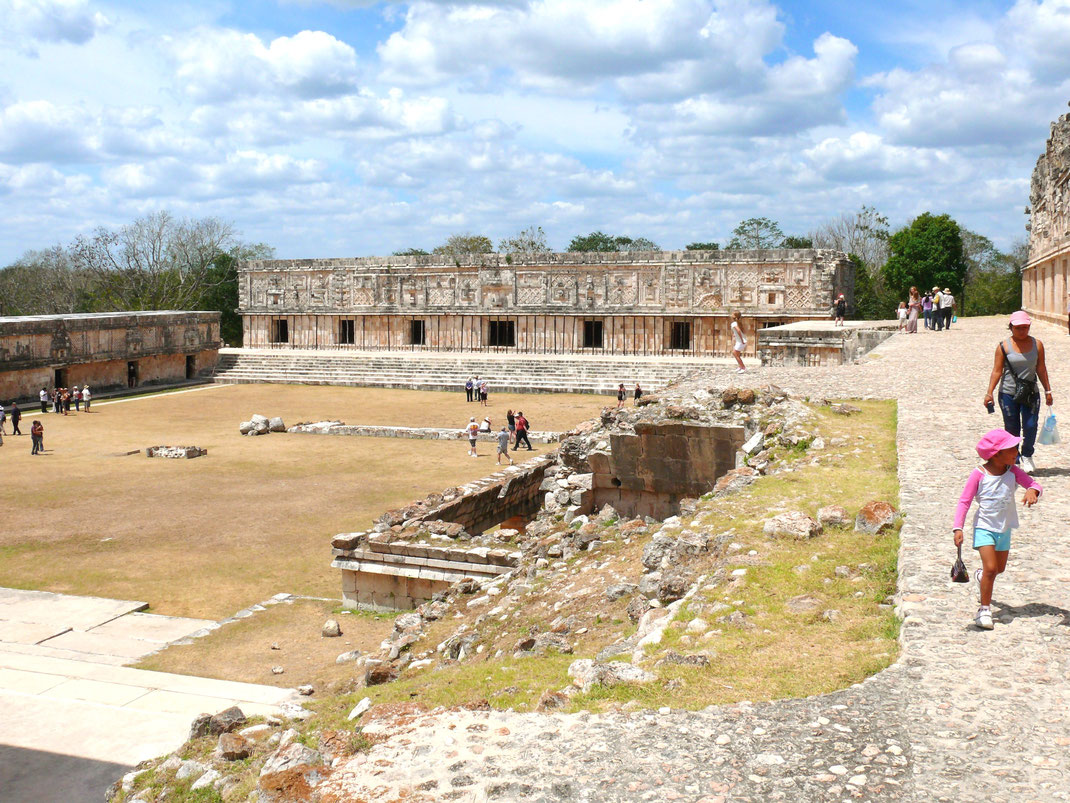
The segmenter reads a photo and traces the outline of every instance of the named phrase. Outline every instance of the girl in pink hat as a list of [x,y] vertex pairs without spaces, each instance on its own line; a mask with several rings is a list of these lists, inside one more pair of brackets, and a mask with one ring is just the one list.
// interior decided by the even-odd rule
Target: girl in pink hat
[[1050,406],[1053,400],[1045,359],[1045,351],[1042,342],[1030,335],[1031,318],[1024,310],[1011,314],[1008,326],[1011,336],[997,346],[988,389],[983,401],[986,406],[992,405],[998,384],[998,404],[1003,417],[1004,428],[1013,435],[1022,435],[1020,456],[1017,462],[1028,474],[1035,470],[1033,457],[1040,412],[1041,397],[1037,384],[1043,385],[1045,403]]
[[978,553],[983,566],[974,575],[979,585],[980,607],[974,620],[979,628],[989,630],[994,627],[990,607],[995,578],[1005,570],[1010,549],[1011,531],[1019,525],[1014,496],[1017,485],[1026,488],[1023,502],[1028,507],[1036,503],[1043,490],[1038,483],[1015,464],[1018,448],[1021,438],[1002,429],[993,429],[984,435],[976,447],[977,452],[986,462],[972,472],[961,495],[956,509],[953,528],[954,542],[957,548],[963,544],[963,527],[970,504],[976,499],[977,507],[973,523],[973,547]]

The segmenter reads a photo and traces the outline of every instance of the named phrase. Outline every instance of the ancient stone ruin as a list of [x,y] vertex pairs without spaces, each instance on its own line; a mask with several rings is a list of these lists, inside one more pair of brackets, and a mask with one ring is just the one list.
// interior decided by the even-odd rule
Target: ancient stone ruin
[[1029,262],[1022,271],[1022,305],[1032,316],[1060,325],[1065,325],[1070,275],[1070,114],[1064,114],[1052,123],[1045,150],[1038,159],[1031,180],[1029,213]]
[[147,457],[167,458],[172,459],[192,459],[198,457],[207,455],[207,449],[194,446],[154,446],[148,447],[144,450]]

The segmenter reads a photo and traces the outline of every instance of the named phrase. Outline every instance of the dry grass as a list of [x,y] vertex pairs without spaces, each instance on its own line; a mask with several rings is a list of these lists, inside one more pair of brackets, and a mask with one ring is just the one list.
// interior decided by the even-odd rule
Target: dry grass
[[[494,394],[489,410],[465,402],[460,394],[314,386],[237,385],[95,405],[92,415],[26,415],[23,431],[35,417],[44,421],[47,456],[31,457],[29,438],[6,438],[0,457],[4,479],[0,486],[0,585],[148,601],[156,613],[217,619],[282,591],[318,597],[338,597],[340,579],[330,567],[329,538],[336,533],[365,528],[383,512],[431,492],[483,476],[494,470],[493,449],[482,444],[480,460],[466,459],[467,443],[286,435],[246,438],[237,434],[237,424],[255,412],[283,416],[287,423],[337,417],[349,423],[461,426],[470,415],[489,413],[493,421],[503,420],[506,407],[523,408],[537,429],[565,429],[596,414],[607,403],[604,397],[549,394],[544,396]],[[192,460],[166,460],[116,454],[161,444],[207,447],[208,456]],[[536,445],[536,455],[552,448]]]
[[[138,663],[137,668],[206,677],[211,677],[290,688],[310,683],[320,692],[330,688],[343,688],[356,676],[352,663],[337,665],[334,660],[340,653],[356,650],[366,653],[375,651],[392,630],[394,617],[390,615],[344,611],[332,600],[299,599],[293,602],[274,605],[250,617],[226,624],[211,634],[188,645],[173,646]],[[326,638],[321,636],[321,626],[329,617],[340,621],[342,637]],[[284,667],[284,675],[273,674],[272,667]]]

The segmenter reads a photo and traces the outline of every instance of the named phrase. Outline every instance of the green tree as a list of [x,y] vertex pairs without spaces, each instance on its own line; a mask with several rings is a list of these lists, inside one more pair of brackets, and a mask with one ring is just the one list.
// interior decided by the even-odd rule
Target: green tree
[[695,250],[719,250],[719,246],[717,242],[710,241],[708,242],[693,242],[686,245],[684,249],[690,251]]
[[852,253],[849,257],[856,267],[854,293],[856,314],[860,320],[886,320],[894,316],[898,301],[895,294],[888,291],[879,268],[869,266],[860,255]]
[[725,248],[734,250],[747,249],[770,249],[779,247],[784,239],[783,233],[776,222],[764,217],[750,218],[743,221],[733,230],[733,238]]
[[567,250],[571,252],[633,252],[656,251],[660,250],[659,246],[653,241],[645,237],[633,238],[626,236],[611,236],[598,230],[587,235],[578,235],[572,239]]
[[814,247],[813,238],[801,236],[786,236],[778,247],[784,248],[799,249],[811,249]]
[[423,249],[417,248],[409,248],[392,252],[392,256],[425,256],[429,255],[429,252]]
[[1007,254],[996,249],[989,239],[971,232],[963,231],[963,237],[968,266],[962,309],[964,315],[997,315],[1008,314],[1021,308],[1021,272],[1028,259],[1028,243],[1024,240],[1018,240]]
[[924,213],[891,236],[888,243],[890,255],[881,272],[888,288],[904,299],[910,286],[916,286],[920,292],[935,286],[950,288],[954,295],[960,296],[965,282],[967,265],[960,226],[949,216]]
[[445,243],[433,249],[434,254],[443,255],[455,258],[472,255],[493,253],[493,243],[489,238],[483,235],[476,235],[469,233],[461,233],[449,236]]
[[550,252],[545,233],[541,226],[529,226],[512,237],[501,239],[498,248],[499,252],[511,255],[531,255]]

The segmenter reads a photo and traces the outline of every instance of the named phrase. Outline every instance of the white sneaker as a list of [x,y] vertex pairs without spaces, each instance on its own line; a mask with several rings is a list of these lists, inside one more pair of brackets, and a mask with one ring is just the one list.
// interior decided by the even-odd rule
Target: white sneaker
[[746,369],[744,368],[738,368],[736,372],[738,374],[742,374],[746,372]]
[[992,630],[994,626],[990,610],[987,608],[980,608],[977,613],[975,619],[976,625],[981,629],[988,630]]
[[981,586],[982,577],[983,573],[983,569],[980,568],[975,571],[974,575],[974,579],[977,584],[977,588],[978,598],[980,602]]
[[1031,457],[1022,456],[1020,459],[1020,468],[1028,474],[1032,474],[1036,469],[1035,465]]

